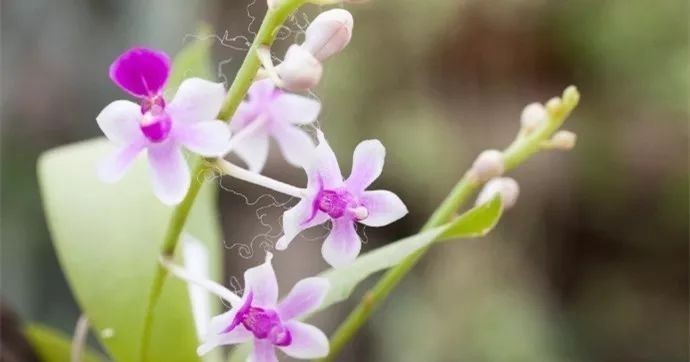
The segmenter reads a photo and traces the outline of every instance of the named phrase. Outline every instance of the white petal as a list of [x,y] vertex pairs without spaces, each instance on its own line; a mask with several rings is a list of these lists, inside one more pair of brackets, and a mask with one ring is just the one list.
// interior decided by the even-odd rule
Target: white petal
[[119,181],[132,164],[141,151],[144,149],[144,142],[136,142],[122,147],[107,157],[99,164],[97,173],[99,178],[102,182],[111,183]]
[[290,93],[284,93],[279,96],[271,103],[269,111],[274,119],[278,119],[286,123],[302,125],[311,123],[315,121],[321,109],[321,105],[319,101],[306,97]]
[[269,144],[268,141],[268,136],[262,132],[258,132],[251,136],[248,136],[240,141],[239,141],[232,146],[232,151],[238,155],[247,165],[249,170],[253,172],[260,173],[266,162],[268,155]]
[[148,154],[154,194],[165,204],[170,205],[175,205],[182,201],[188,190],[191,182],[189,169],[181,150],[179,146],[173,142],[169,142],[157,145],[151,145],[148,149]]
[[319,329],[311,325],[296,321],[290,321],[284,324],[289,331],[292,339],[290,345],[279,347],[283,352],[294,358],[301,359],[312,359],[325,357],[329,351],[329,344],[328,339],[324,333]]
[[306,314],[318,308],[322,303],[327,293],[330,286],[328,279],[319,277],[311,277],[299,281],[292,289],[289,293],[280,303],[277,310],[282,320],[289,320]]
[[222,157],[228,150],[230,143],[230,132],[228,124],[221,121],[216,120],[214,121],[204,121],[188,124],[181,125],[175,129],[175,136],[176,140],[183,144],[186,148],[193,152],[205,157]]
[[283,213],[283,229],[284,235],[277,241],[275,246],[277,250],[285,250],[296,236],[302,231],[314,226],[324,223],[328,218],[327,214],[314,210],[312,206],[313,202],[313,198],[309,197],[302,200],[292,208]]
[[142,116],[139,105],[129,101],[123,100],[117,100],[106,106],[99,114],[96,118],[98,125],[108,139],[115,143],[120,145],[135,142],[138,138],[143,138],[143,134],[139,126],[139,120]]
[[359,143],[354,152],[352,170],[350,176],[345,182],[351,190],[358,193],[364,190],[375,180],[379,177],[383,169],[385,154],[385,148],[379,140],[367,140]]
[[353,221],[346,218],[334,219],[332,225],[332,229],[322,246],[322,254],[326,262],[335,268],[349,264],[355,260],[361,249],[361,240],[356,231],[355,226]]
[[[209,260],[208,251],[205,245],[197,239],[188,234],[184,234],[182,238],[183,244],[183,250],[184,268],[188,270],[189,274],[201,279],[210,279],[209,274]],[[211,318],[211,301],[209,292],[200,286],[189,283],[188,286],[188,291],[190,298],[190,302],[192,309],[192,313],[198,337],[201,341],[208,328],[208,324]]]
[[268,252],[264,263],[258,266],[249,269],[244,273],[245,289],[244,295],[246,296],[251,292],[253,296],[252,306],[256,306],[274,309],[276,305],[278,296],[278,287],[275,273],[271,263],[272,254]]
[[216,83],[198,78],[189,78],[182,82],[173,99],[167,106],[166,110],[170,115],[174,122],[193,122],[215,120],[221,108],[226,92],[222,83]]
[[309,164],[314,154],[315,145],[311,137],[304,131],[297,127],[288,125],[274,127],[273,131],[273,135],[281,150],[287,162],[295,166],[304,168]]
[[272,343],[267,340],[261,340],[255,339],[253,348],[251,353],[247,360],[247,361],[252,362],[279,362],[275,352],[275,348]]
[[360,203],[367,209],[368,213],[367,217],[359,222],[366,225],[377,227],[387,225],[405,216],[408,212],[407,208],[399,197],[392,192],[384,190],[376,190],[374,191],[365,191],[359,199]]
[[308,167],[308,172],[309,182],[317,184],[321,187],[331,189],[341,187],[343,182],[342,176],[335,154],[326,140],[322,132],[317,130],[317,135],[319,142],[318,146],[315,148],[314,155]]

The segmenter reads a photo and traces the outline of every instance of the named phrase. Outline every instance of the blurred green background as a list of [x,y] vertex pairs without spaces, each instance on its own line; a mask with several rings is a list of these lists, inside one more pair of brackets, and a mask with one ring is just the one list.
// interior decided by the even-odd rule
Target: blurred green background
[[[560,0],[373,0],[366,4],[345,6],[356,17],[353,41],[343,53],[327,62],[318,95],[325,106],[319,121],[347,170],[352,149],[361,139],[380,138],[388,149],[387,164],[377,186],[398,192],[412,210],[404,220],[383,229],[365,229],[365,251],[415,232],[481,149],[505,147],[517,131],[523,105],[558,95],[568,84],[576,84],[583,96],[581,105],[564,127],[579,134],[578,145],[572,152],[543,152],[512,174],[521,184],[521,198],[493,233],[484,239],[439,245],[430,253],[372,319],[342,356],[341,361],[688,361],[688,327],[688,2],[681,0]],[[100,135],[94,117],[110,101],[124,96],[107,78],[107,66],[123,49],[138,43],[175,52],[191,39],[200,19],[213,25],[218,38],[210,38],[220,74],[231,79],[266,7],[262,0],[248,6],[247,1],[132,0],[2,1],[1,104],[1,293],[3,310],[11,309],[24,321],[38,321],[70,333],[79,313],[62,275],[46,229],[34,168],[38,154],[55,146]],[[256,264],[260,257],[247,260],[245,253],[274,242],[279,211],[261,189],[226,179],[220,201],[225,232],[227,283],[234,283],[245,267]],[[289,275],[284,285],[324,269],[316,243],[301,242],[275,260],[277,267]],[[282,32],[277,54],[297,39],[319,7],[309,5]],[[304,181],[299,171],[285,166],[277,152],[272,152],[267,174],[296,184]],[[330,332],[351,306],[347,302],[319,315],[318,324]]]

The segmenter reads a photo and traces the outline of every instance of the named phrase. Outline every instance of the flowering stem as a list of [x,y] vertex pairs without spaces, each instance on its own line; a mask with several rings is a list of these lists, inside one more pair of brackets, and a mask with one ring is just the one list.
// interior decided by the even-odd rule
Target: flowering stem
[[[258,33],[253,42],[231,86],[218,116],[219,119],[229,121],[246,94],[260,66],[260,62],[257,55],[257,50],[262,46],[271,46],[279,30],[288,17],[302,5],[307,0],[282,0],[274,9],[269,9],[265,15]],[[198,164],[194,167],[190,189],[182,202],[175,209],[171,218],[161,250],[162,256],[170,256],[174,254],[178,241],[190,211],[203,182],[203,173],[208,169],[204,161],[200,160]],[[154,309],[161,294],[167,271],[158,263],[149,295],[142,333],[140,352],[140,361],[147,361],[153,322]]]
[[[366,292],[361,301],[336,330],[331,338],[329,355],[320,361],[332,361],[365,322],[378,305],[391,293],[406,274],[410,271],[433,244],[429,244],[406,258],[400,263],[386,272],[372,289]],[[543,126],[528,134],[521,133],[504,151],[505,170],[509,170],[518,166],[539,150],[542,142],[549,139],[561,125],[579,101],[579,94],[575,87],[570,86],[564,91],[562,99],[549,101],[546,106],[549,115],[548,120]],[[459,181],[421,229],[423,231],[439,226],[450,220],[458,210],[481,185],[480,181],[466,173]]]
[[257,173],[252,172],[219,158],[216,160],[216,164],[222,173],[275,191],[294,197],[299,198],[305,197],[305,190],[262,175]]

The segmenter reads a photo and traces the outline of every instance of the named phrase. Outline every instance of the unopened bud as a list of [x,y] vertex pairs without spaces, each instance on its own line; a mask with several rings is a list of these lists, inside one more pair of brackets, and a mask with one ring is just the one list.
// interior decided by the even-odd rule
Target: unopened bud
[[314,87],[319,83],[322,73],[322,66],[319,60],[314,57],[309,51],[298,45],[293,44],[289,48],[282,63],[276,67],[277,74],[282,82],[281,86],[291,91],[302,91],[310,89]]
[[496,195],[500,195],[502,203],[504,209],[508,209],[515,205],[519,194],[519,184],[512,178],[505,177],[503,178],[495,178],[490,180],[482,189],[478,196],[475,204],[480,205],[492,200]]
[[557,97],[553,97],[548,101],[546,102],[545,107],[548,113],[553,114],[557,113],[560,110],[562,103],[561,99]]
[[320,14],[313,20],[306,30],[305,35],[305,40],[302,46],[311,53],[314,57],[320,61],[325,61],[326,59],[339,52],[347,46],[351,39],[353,26],[353,17],[347,10],[341,9],[331,9]]
[[555,133],[550,142],[551,147],[563,150],[570,150],[575,146],[577,137],[575,133],[566,130],[562,130]]
[[497,150],[485,150],[477,157],[472,166],[471,171],[479,182],[484,182],[492,178],[502,175],[504,171],[504,166],[503,153]]
[[547,116],[548,116],[546,110],[542,104],[534,102],[528,105],[523,109],[520,120],[522,127],[525,131],[530,132],[537,128],[546,122]]

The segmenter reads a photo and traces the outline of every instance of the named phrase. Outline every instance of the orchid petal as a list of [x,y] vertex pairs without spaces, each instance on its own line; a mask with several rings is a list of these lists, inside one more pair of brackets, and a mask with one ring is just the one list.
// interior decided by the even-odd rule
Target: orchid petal
[[204,341],[197,349],[197,353],[200,357],[218,346],[236,344],[248,342],[253,338],[253,334],[242,325],[238,325],[228,333],[223,331],[231,324],[235,317],[236,311],[234,309],[214,317],[209,323],[209,327],[208,332]]
[[359,199],[361,205],[367,209],[368,213],[367,217],[358,222],[370,226],[378,227],[387,225],[403,217],[408,213],[408,209],[399,197],[392,192],[384,190],[376,190],[372,191],[365,191]]
[[345,183],[351,191],[358,193],[364,190],[379,177],[383,169],[385,154],[385,148],[379,140],[367,140],[359,143],[354,152],[353,157],[352,171]]
[[190,185],[190,172],[179,145],[169,141],[162,144],[152,145],[148,148],[148,156],[150,167],[154,194],[165,204],[170,205],[175,205],[182,201],[188,190]]
[[319,212],[313,208],[313,198],[306,198],[302,200],[292,208],[283,213],[283,229],[284,235],[277,241],[275,246],[277,250],[285,250],[296,236],[302,231],[325,222],[328,220],[327,214]]
[[273,119],[277,119],[286,123],[298,125],[302,125],[311,123],[315,121],[321,109],[321,104],[316,100],[295,94],[287,93],[283,93],[273,100],[270,106],[269,111]]
[[140,106],[132,102],[124,100],[117,100],[107,105],[99,114],[96,118],[98,125],[107,138],[111,141],[119,145],[132,143],[135,140],[143,137],[138,121],[142,116]]
[[277,310],[282,320],[289,320],[306,314],[318,308],[322,303],[330,286],[329,279],[317,277],[311,277],[299,281],[292,289],[289,293],[280,303]]
[[292,339],[290,345],[278,347],[285,353],[294,358],[301,359],[311,359],[325,357],[329,351],[329,344],[328,339],[322,331],[314,326],[298,321],[289,321],[284,324],[290,333]]
[[249,269],[244,273],[245,289],[245,296],[251,292],[253,296],[252,305],[255,306],[267,308],[274,308],[276,304],[278,295],[278,286],[275,273],[271,263],[272,254],[267,252],[264,264]]
[[313,157],[315,145],[311,137],[304,131],[297,127],[288,125],[276,126],[273,132],[273,135],[279,146],[287,162],[295,166],[305,168]]
[[[209,279],[209,257],[207,247],[197,239],[188,234],[182,235],[183,247],[184,268],[188,270],[191,275],[201,279]],[[209,292],[202,287],[191,283],[187,285],[190,298],[190,302],[192,309],[192,313],[198,337],[201,340],[205,331],[207,331],[209,321],[211,318],[211,302]]]
[[268,156],[269,142],[267,133],[258,131],[254,134],[248,136],[234,144],[232,151],[238,155],[247,165],[250,171],[258,173],[262,170],[267,160]]
[[335,268],[346,265],[355,260],[361,249],[361,240],[356,231],[354,223],[352,220],[345,218],[341,218],[332,220],[332,229],[322,246],[322,254],[327,263]]
[[124,175],[139,154],[145,147],[145,142],[136,142],[122,147],[104,159],[98,167],[98,177],[102,182],[111,183],[119,181]]
[[315,148],[313,158],[309,166],[308,175],[311,181],[317,180],[322,188],[326,188],[333,189],[341,186],[343,178],[335,154],[321,131],[317,131],[317,136],[319,140],[319,145]]
[[227,152],[230,145],[230,131],[226,122],[217,121],[204,121],[190,124],[178,125],[175,131],[176,140],[183,144],[187,148],[191,151],[205,157],[221,157]]
[[253,83],[248,91],[249,102],[260,102],[268,100],[274,93],[277,89],[272,79],[262,79],[264,80],[259,80]]
[[267,340],[261,340],[255,339],[253,348],[251,354],[247,360],[251,362],[278,362],[278,359],[276,355],[274,345]]
[[213,82],[198,78],[189,78],[182,82],[173,99],[165,108],[168,113],[175,122],[194,122],[215,120],[221,108],[226,92],[223,84]]
[[111,65],[109,70],[109,74],[112,81],[125,91],[136,97],[149,97],[154,96],[160,93],[167,82],[171,67],[171,61],[166,53],[145,48],[133,48],[128,50],[118,57]]

